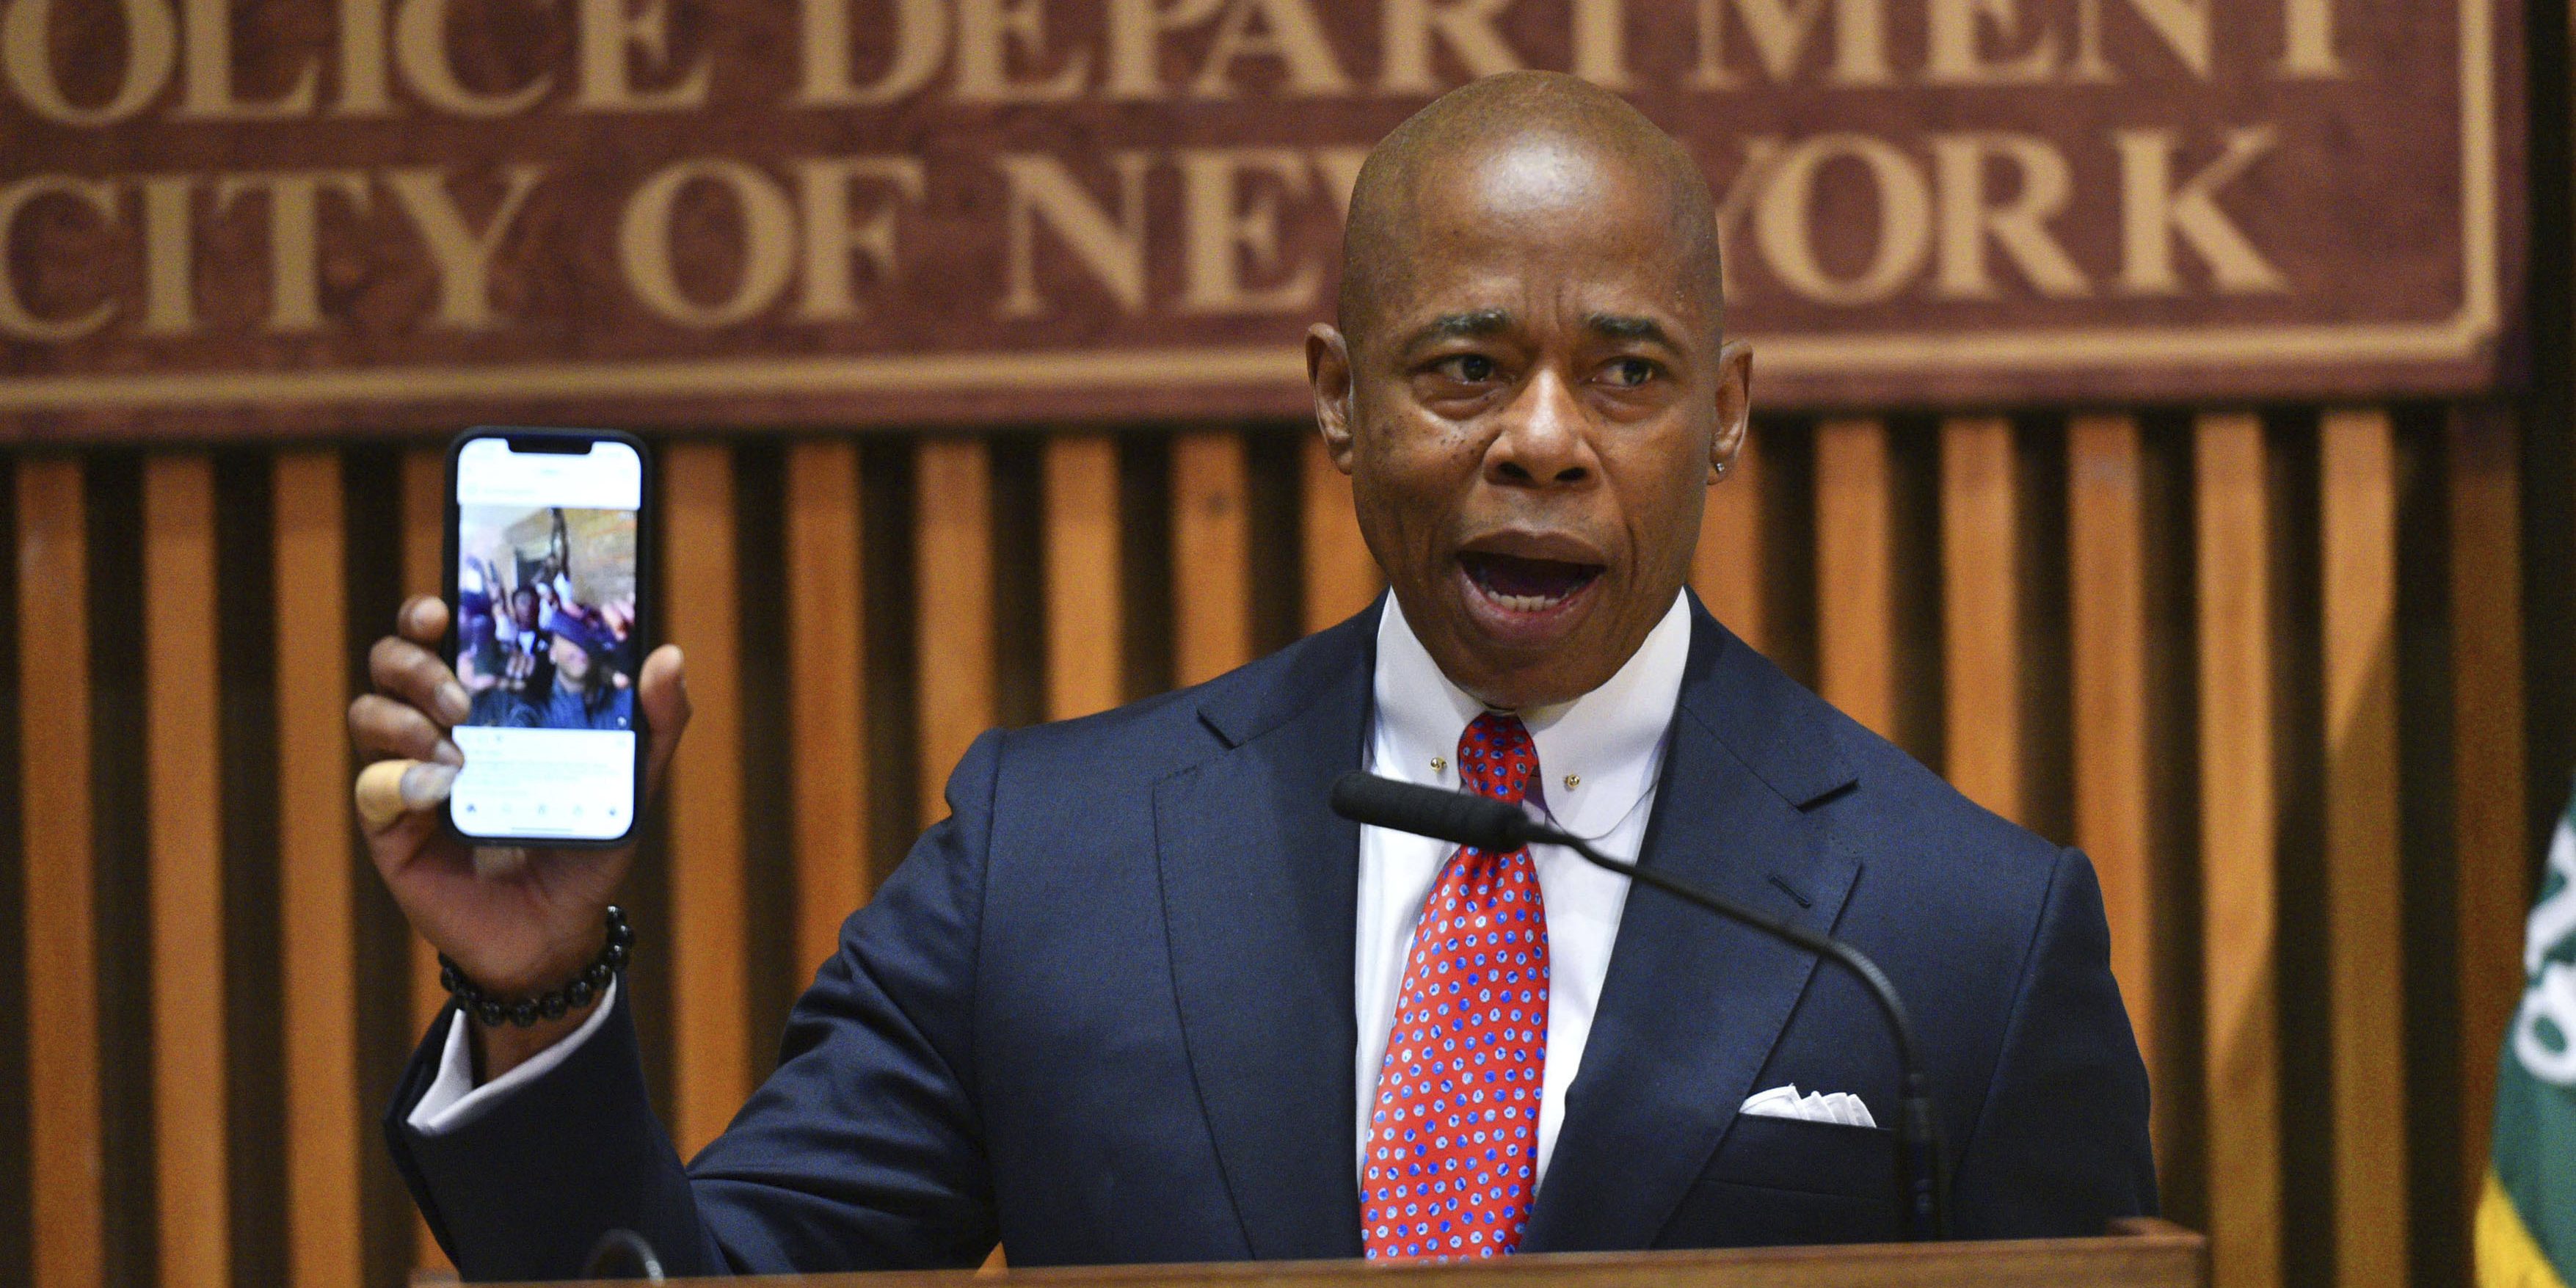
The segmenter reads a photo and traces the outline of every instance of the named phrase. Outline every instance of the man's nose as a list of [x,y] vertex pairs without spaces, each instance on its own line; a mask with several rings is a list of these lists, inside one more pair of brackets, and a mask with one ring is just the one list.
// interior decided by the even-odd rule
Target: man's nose
[[1598,471],[1582,410],[1564,379],[1551,369],[1542,369],[1522,387],[1517,398],[1503,410],[1500,432],[1486,454],[1487,481],[1506,486],[1537,487],[1578,485],[1596,478]]

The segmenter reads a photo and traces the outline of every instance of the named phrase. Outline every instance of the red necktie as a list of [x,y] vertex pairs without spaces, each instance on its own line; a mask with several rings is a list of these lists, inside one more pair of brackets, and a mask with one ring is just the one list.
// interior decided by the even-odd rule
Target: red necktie
[[[1508,1254],[1519,1245],[1534,1191],[1537,1130],[1544,1069],[1549,970],[1544,908],[1528,849],[1496,854],[1468,846],[1451,856],[1426,900],[1405,969],[1371,1118],[1363,1185],[1364,1240],[1368,1258],[1459,1258]],[[1519,803],[1538,767],[1530,734],[1515,715],[1487,712],[1468,725],[1457,750],[1463,782],[1479,794]]]

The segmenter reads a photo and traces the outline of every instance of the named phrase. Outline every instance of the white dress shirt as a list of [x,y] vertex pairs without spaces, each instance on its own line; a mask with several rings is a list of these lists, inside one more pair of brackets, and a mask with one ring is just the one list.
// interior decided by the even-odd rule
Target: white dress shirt
[[[1691,624],[1685,595],[1676,602],[1623,667],[1602,686],[1568,703],[1519,713],[1535,744],[1539,765],[1529,793],[1561,827],[1612,857],[1634,860],[1640,851],[1689,650]],[[1630,882],[1562,847],[1534,846],[1532,856],[1546,919],[1549,959],[1549,1009],[1534,1174],[1543,1183],[1562,1120],[1565,1095],[1578,1069],[1600,996]],[[1372,1104],[1415,927],[1440,870],[1456,846],[1408,834],[1364,826],[1359,851],[1355,977],[1357,1022],[1358,1167],[1364,1168]],[[1441,673],[1389,595],[1379,627],[1368,769],[1376,775],[1458,790],[1457,744],[1467,725],[1486,708]]]
[[[1530,790],[1558,825],[1614,857],[1634,859],[1640,851],[1689,647],[1690,623],[1686,596],[1681,596],[1622,669],[1599,688],[1569,703],[1520,713],[1537,747],[1540,780]],[[1563,1098],[1580,1064],[1630,883],[1560,847],[1537,846],[1532,854],[1547,920],[1550,961],[1550,1003],[1535,1170],[1543,1182],[1563,1115]],[[1437,872],[1455,848],[1440,842],[1371,827],[1362,829],[1358,869],[1356,977],[1358,1123],[1354,1170],[1366,1155],[1369,1114],[1413,932]],[[1379,627],[1369,768],[1381,776],[1456,789],[1456,745],[1467,724],[1485,709],[1438,670],[1389,595]],[[436,1078],[405,1120],[415,1130],[431,1136],[468,1124],[495,1102],[553,1069],[595,1033],[618,1000],[616,983],[575,1033],[495,1080],[476,1087],[462,1014],[454,1018]]]

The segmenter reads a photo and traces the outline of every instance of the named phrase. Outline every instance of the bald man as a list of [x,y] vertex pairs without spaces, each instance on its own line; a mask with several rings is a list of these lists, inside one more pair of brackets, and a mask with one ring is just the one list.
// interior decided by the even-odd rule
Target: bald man
[[[1912,1004],[1954,1162],[1953,1219],[1963,1237],[2084,1235],[2155,1206],[2144,1073],[2108,964],[2105,919],[2087,860],[1999,820],[1772,668],[1683,590],[1707,487],[1720,485],[1746,430],[1750,354],[1725,340],[1709,191],[1680,148],[1620,100],[1570,77],[1523,73],[1474,83],[1425,108],[1371,153],[1352,200],[1339,319],[1306,344],[1319,426],[1392,592],[1356,618],[1209,683],[1083,720],[981,736],[950,778],[948,808],[844,936],[790,1016],[780,1064],[723,1135],[684,1167],[650,1111],[631,1016],[643,1000],[613,985],[513,1024],[451,1009],[406,1071],[386,1128],[396,1160],[442,1244],[472,1277],[570,1275],[608,1229],[641,1231],[675,1272],[970,1266],[1001,1240],[1014,1264],[1426,1257],[1892,1238],[1896,1069],[1882,1021],[1854,982],[1811,957],[1543,846],[1498,854],[1353,826],[1328,811],[1328,786],[1350,769],[1520,802],[1602,847],[1863,948]],[[627,854],[472,855],[436,829],[462,696],[434,652],[447,610],[418,600],[374,656],[378,690],[351,708],[373,855],[405,913],[500,1014],[585,975]],[[687,718],[677,654],[650,658],[638,686],[662,765]]]

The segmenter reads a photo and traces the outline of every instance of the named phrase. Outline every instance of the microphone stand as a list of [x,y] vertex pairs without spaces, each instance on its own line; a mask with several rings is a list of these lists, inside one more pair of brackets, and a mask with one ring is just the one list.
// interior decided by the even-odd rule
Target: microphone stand
[[1332,801],[1336,811],[1355,820],[1501,852],[1532,843],[1564,846],[1595,865],[1833,961],[1857,977],[1887,1018],[1897,1048],[1901,1096],[1897,1167],[1910,1238],[1917,1241],[1949,1239],[1948,1179],[1941,1132],[1911,1017],[1893,984],[1867,955],[1843,941],[1775,917],[1660,871],[1602,854],[1585,841],[1500,800],[1377,778],[1354,770],[1335,784]]

